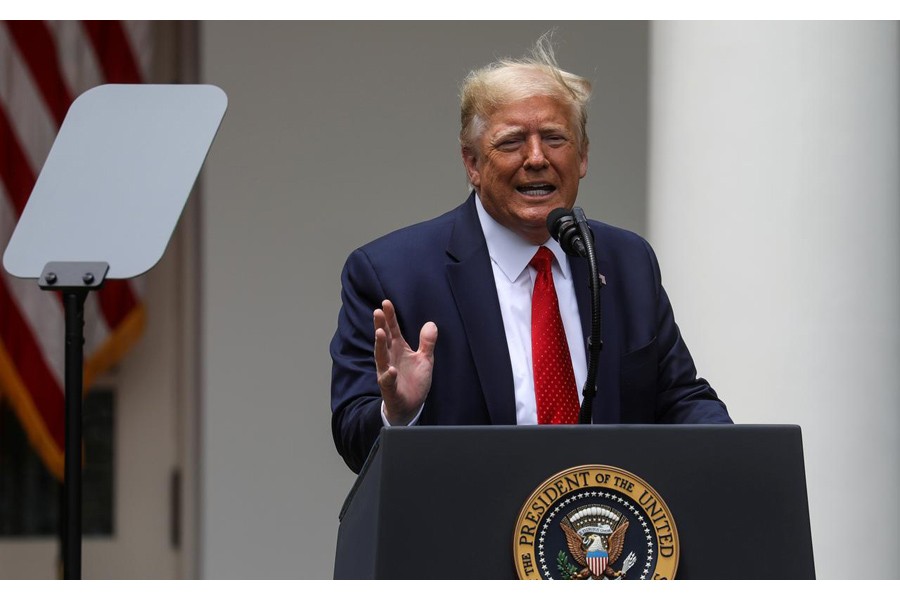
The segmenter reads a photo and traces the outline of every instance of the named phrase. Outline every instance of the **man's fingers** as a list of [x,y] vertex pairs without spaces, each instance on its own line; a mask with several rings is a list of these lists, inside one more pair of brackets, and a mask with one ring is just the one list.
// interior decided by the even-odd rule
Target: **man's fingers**
[[393,367],[389,367],[386,371],[378,375],[377,381],[383,393],[388,392],[393,392],[396,386],[397,375],[398,373],[397,369]]
[[402,336],[397,318],[395,309],[391,301],[387,300],[382,301],[382,309],[385,316],[388,331],[392,338],[402,339]]
[[375,338],[374,355],[376,366],[376,372],[379,377],[390,367],[390,356],[386,338],[386,331],[382,328],[375,329]]
[[382,309],[375,309],[373,316],[374,327],[376,331],[380,329],[385,333],[386,338],[385,340],[387,349],[390,350],[392,339],[390,329],[388,328],[386,315]]
[[429,357],[433,356],[434,349],[438,335],[438,330],[436,324],[432,322],[427,322],[422,328],[420,332],[418,351]]

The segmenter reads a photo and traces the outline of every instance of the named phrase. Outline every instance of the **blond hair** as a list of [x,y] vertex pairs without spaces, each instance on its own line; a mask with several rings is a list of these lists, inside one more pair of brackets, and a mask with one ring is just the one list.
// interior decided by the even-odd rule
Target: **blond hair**
[[556,61],[551,41],[552,31],[544,34],[539,38],[528,55],[519,59],[502,59],[469,73],[461,87],[461,119],[460,142],[463,147],[477,153],[477,141],[482,133],[489,117],[498,107],[514,102],[534,97],[551,97],[561,102],[571,110],[573,127],[576,131],[578,146],[583,151],[587,148],[588,140],[586,131],[587,115],[587,106],[591,93],[591,83],[587,79],[560,69]]

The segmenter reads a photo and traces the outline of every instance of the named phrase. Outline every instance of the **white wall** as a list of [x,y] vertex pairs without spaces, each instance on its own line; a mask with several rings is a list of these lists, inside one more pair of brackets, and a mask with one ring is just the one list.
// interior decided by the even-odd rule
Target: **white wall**
[[810,512],[819,578],[897,578],[900,574],[900,521],[896,511],[900,488],[897,457],[900,452],[900,187],[900,47],[897,23],[695,23],[677,22],[652,25],[650,237],[659,255],[665,281],[680,325],[701,372],[707,373],[737,422],[798,423],[803,429]]
[[[202,81],[220,85],[229,96],[229,109],[206,166],[204,176],[202,291],[203,396],[201,576],[212,578],[330,578],[340,506],[354,479],[335,451],[330,430],[328,346],[339,310],[339,275],[344,259],[354,248],[395,228],[441,214],[464,200],[467,190],[458,150],[458,85],[470,69],[505,55],[519,56],[550,24],[537,23],[204,23],[201,29]],[[590,166],[579,201],[589,216],[644,231],[646,183],[646,23],[570,23],[560,26],[558,57],[563,67],[594,79],[596,91],[589,118]]]

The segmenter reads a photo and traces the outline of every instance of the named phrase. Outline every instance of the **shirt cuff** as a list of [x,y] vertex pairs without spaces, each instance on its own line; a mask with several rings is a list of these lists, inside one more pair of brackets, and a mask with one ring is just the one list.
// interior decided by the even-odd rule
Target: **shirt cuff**
[[412,420],[408,423],[404,425],[394,425],[390,424],[386,416],[385,409],[385,405],[382,399],[381,408],[381,416],[383,423],[384,427],[403,426],[411,426],[417,424],[418,421],[424,408],[424,402]]

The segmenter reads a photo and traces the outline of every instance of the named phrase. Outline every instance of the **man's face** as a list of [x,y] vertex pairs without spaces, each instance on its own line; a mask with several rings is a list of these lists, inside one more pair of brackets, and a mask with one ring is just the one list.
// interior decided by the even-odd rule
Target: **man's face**
[[490,115],[474,150],[462,149],[463,159],[471,183],[478,192],[486,211],[498,222],[534,245],[542,244],[549,236],[546,227],[546,218],[550,211],[559,207],[572,208],[576,199],[579,181],[587,172],[587,148],[580,149],[567,107],[555,99],[547,97],[533,97],[502,106]]

